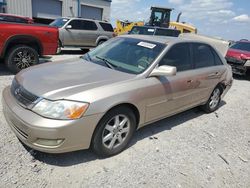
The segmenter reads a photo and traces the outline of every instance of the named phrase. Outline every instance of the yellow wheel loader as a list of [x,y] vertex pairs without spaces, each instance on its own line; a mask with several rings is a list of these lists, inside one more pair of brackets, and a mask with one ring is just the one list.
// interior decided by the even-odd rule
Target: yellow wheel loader
[[151,7],[151,15],[148,23],[144,24],[145,23],[141,21],[139,22],[133,22],[117,20],[116,23],[115,33],[118,35],[124,34],[129,32],[133,27],[134,26],[144,26],[142,25],[161,27],[175,29],[179,30],[182,33],[197,33],[197,29],[193,26],[189,24],[183,22],[179,22],[180,20],[181,13],[179,14],[176,22],[170,22],[170,19],[171,11],[174,9],[162,7]]

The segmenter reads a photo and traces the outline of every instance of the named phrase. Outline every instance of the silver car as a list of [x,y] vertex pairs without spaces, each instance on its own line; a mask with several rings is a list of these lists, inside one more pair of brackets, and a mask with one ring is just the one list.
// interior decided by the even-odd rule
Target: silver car
[[101,44],[111,38],[114,37],[114,33],[113,28],[111,24],[107,22],[96,20],[87,19],[79,18],[59,18],[50,24],[51,26],[55,26],[59,28],[59,39],[60,39],[59,43],[60,47],[69,47],[86,48],[86,49],[95,47]]
[[102,44],[79,59],[69,62],[43,64],[21,71],[14,79],[12,85],[3,90],[3,99],[4,113],[7,121],[14,132],[22,142],[34,149],[51,153],[59,153],[91,148],[100,155],[105,156],[115,155],[125,149],[136,130],[148,124],[173,115],[194,107],[200,106],[208,113],[215,111],[219,107],[221,99],[227,92],[232,84],[232,71],[218,51],[208,44],[197,40],[137,35],[129,35],[114,38]]

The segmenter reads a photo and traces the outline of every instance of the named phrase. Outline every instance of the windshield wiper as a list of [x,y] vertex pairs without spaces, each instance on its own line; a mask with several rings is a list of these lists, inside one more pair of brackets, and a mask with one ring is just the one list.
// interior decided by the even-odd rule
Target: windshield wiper
[[101,60],[110,68],[114,70],[116,69],[114,68],[118,67],[113,64],[108,60],[102,57],[96,56],[97,59]]

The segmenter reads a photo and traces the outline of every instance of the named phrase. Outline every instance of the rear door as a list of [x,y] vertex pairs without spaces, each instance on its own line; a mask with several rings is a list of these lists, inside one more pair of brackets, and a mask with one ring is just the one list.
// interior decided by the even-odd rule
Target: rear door
[[202,101],[206,101],[210,95],[213,90],[220,81],[221,76],[225,73],[226,69],[222,62],[217,53],[213,48],[206,44],[200,43],[192,43],[192,49],[193,59],[195,67],[195,71],[196,79],[200,86],[200,88],[199,92],[196,96],[196,100]]

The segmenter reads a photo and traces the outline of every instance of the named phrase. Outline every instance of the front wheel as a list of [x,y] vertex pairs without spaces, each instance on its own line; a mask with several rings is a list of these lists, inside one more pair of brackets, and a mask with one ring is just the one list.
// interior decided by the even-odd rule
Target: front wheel
[[18,73],[21,70],[27,68],[31,66],[39,63],[39,57],[38,52],[34,49],[28,46],[22,45],[17,45],[19,46],[14,46],[14,47],[10,49],[5,59],[5,62],[10,71],[14,73]]
[[221,96],[222,92],[220,88],[218,87],[216,87],[213,91],[209,99],[206,104],[202,106],[203,110],[208,113],[214,112],[214,111],[218,109],[221,99]]
[[93,137],[92,144],[92,148],[94,152],[101,156],[106,157],[114,155],[119,153],[125,149],[131,139],[136,128],[136,121],[135,116],[132,111],[128,108],[124,107],[119,107],[108,112],[101,120],[98,125]]

